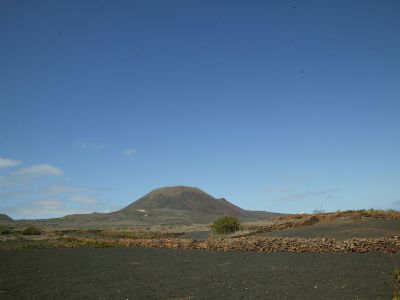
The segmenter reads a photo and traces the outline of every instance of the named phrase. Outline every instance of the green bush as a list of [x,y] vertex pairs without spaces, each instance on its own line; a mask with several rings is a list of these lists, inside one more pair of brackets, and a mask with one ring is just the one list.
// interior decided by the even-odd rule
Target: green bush
[[225,216],[218,219],[213,223],[211,227],[214,234],[223,234],[232,233],[236,231],[241,229],[241,225],[239,220],[235,217],[229,216]]
[[11,232],[11,231],[9,227],[0,225],[0,233],[1,235],[6,234],[10,234]]
[[41,230],[38,228],[34,226],[30,226],[26,228],[22,231],[23,236],[24,235],[41,235]]

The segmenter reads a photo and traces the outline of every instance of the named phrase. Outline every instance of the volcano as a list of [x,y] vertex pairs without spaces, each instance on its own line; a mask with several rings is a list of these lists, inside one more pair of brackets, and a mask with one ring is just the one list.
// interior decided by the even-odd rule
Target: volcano
[[156,189],[147,194],[123,209],[119,212],[128,213],[134,211],[166,210],[183,211],[202,214],[223,215],[229,215],[239,217],[249,217],[248,213],[244,210],[223,198],[217,199],[198,188],[186,186],[175,186],[173,187],[167,187]]

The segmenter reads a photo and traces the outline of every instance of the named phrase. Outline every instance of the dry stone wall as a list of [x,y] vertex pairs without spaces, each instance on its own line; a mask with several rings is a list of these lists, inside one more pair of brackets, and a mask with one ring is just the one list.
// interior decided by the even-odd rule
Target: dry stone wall
[[388,253],[395,253],[400,252],[400,236],[395,236],[383,238],[353,239],[340,241],[329,238],[311,238],[313,239],[297,238],[267,237],[254,237],[226,238],[210,238],[206,240],[195,240],[170,238],[158,239],[123,239],[114,241],[108,240],[100,240],[84,238],[75,238],[69,241],[65,246],[68,247],[95,246],[99,243],[104,246],[117,246],[158,248],[181,249],[197,249],[213,251],[236,251],[273,252],[304,252],[319,253],[348,252],[363,253],[367,252]]

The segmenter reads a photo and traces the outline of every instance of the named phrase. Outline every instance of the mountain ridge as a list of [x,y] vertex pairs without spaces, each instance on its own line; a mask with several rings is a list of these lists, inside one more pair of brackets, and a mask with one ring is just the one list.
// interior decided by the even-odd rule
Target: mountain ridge
[[226,215],[238,217],[242,221],[249,221],[266,220],[283,214],[270,212],[245,210],[223,198],[215,198],[199,188],[187,186],[174,186],[154,189],[137,200],[119,210],[107,213],[73,214],[58,218],[34,220],[17,220],[20,222],[37,222],[49,225],[77,227],[86,226],[92,226],[94,227],[123,226],[179,225],[202,224],[209,224],[219,217]]

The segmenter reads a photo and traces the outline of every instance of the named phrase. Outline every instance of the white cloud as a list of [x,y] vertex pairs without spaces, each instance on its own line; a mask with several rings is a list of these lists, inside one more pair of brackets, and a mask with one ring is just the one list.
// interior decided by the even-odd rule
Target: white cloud
[[74,195],[68,198],[69,200],[83,204],[96,204],[98,202],[96,198],[92,196],[80,195]]
[[294,193],[282,195],[278,200],[282,201],[301,200],[308,198],[312,198],[316,197],[321,198],[330,199],[337,195],[340,192],[344,190],[340,188],[333,188],[323,191],[308,192],[302,193]]
[[41,164],[37,165],[33,165],[29,167],[19,169],[14,174],[13,172],[14,175],[23,176],[43,176],[47,175],[54,176],[62,175],[64,173],[59,168],[52,166],[48,164]]
[[269,187],[265,189],[266,193],[271,194],[276,194],[289,193],[293,193],[294,191],[294,190],[289,188],[273,187]]
[[58,199],[46,199],[44,200],[40,200],[35,202],[35,205],[41,207],[51,210],[58,209],[62,208],[64,206],[64,202]]
[[125,156],[131,156],[136,153],[136,149],[134,148],[129,148],[125,150],[124,149],[123,154]]
[[[8,214],[16,219],[25,218],[31,219],[61,217],[65,215],[79,213],[90,213],[94,211],[103,212],[108,212],[114,209],[114,206],[99,200],[91,194],[91,190],[83,187],[75,187],[51,180],[52,184],[44,187],[39,184],[48,182],[47,178],[41,177],[58,177],[64,174],[61,169],[49,164],[43,163],[24,167],[20,167],[5,174],[0,176],[0,211]],[[20,165],[19,161],[4,158],[0,156],[0,168]]]
[[26,191],[11,191],[7,192],[1,192],[0,195],[0,201],[9,201],[7,200],[18,198],[25,197],[28,195],[30,195],[30,192]]
[[0,176],[0,187],[4,187],[21,186],[22,189],[27,183],[31,183],[35,180],[41,177],[46,176],[58,176],[63,175],[63,171],[57,167],[47,164],[40,164],[34,165],[28,167],[17,169],[15,172],[9,173],[4,176]]
[[94,150],[96,151],[104,149],[106,146],[106,144],[104,143],[86,142],[81,140],[81,141],[78,142],[80,148],[86,150]]
[[21,203],[13,207],[4,208],[1,210],[17,219],[22,218],[32,219],[43,218],[49,218],[60,217],[71,214],[82,213],[88,213],[92,211],[88,208],[80,207],[72,207],[66,206],[65,202],[59,199],[45,199],[43,200],[33,201],[31,202]]
[[[110,212],[119,208],[112,205],[104,203],[85,203],[71,202],[71,199],[63,199],[58,197],[54,198],[50,197],[37,200],[16,203],[11,206],[0,206],[0,211],[7,214],[15,219],[19,219],[23,218],[28,219],[34,219],[49,218],[62,217],[66,215],[74,214],[93,213],[94,211],[101,212]],[[75,200],[84,201],[93,201],[95,197],[78,196],[80,197],[74,197]]]
[[1,155],[0,157],[0,168],[4,168],[16,166],[20,165],[21,163],[20,161],[12,159],[2,157]]
[[74,187],[64,185],[60,184],[56,184],[44,188],[42,189],[41,190],[42,193],[54,195],[67,193],[71,193],[84,192],[85,190],[84,188]]
[[393,206],[400,207],[400,200],[398,201],[396,201],[391,204]]

